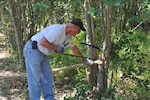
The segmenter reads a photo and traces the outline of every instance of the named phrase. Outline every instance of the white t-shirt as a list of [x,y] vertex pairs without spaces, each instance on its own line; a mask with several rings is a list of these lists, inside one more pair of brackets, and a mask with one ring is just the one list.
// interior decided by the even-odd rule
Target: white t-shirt
[[64,24],[55,24],[48,26],[33,36],[32,36],[31,40],[33,41],[37,41],[38,43],[38,45],[37,45],[39,49],[43,54],[48,55],[55,53],[55,51],[53,50],[49,50],[51,49],[46,48],[41,45],[40,44],[39,42],[43,36],[51,43],[55,45],[61,45],[63,46],[67,44],[71,47],[75,46],[74,45],[73,43],[69,43],[69,42],[72,38],[72,36],[68,35],[67,36],[65,32],[66,28],[66,25]]

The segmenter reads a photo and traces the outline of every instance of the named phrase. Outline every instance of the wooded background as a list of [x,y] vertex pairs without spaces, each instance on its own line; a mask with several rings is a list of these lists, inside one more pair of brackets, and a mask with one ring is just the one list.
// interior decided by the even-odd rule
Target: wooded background
[[[150,0],[41,0],[0,0],[0,33],[7,35],[6,42],[6,47],[9,49],[13,59],[23,68],[24,66],[23,52],[23,48],[27,40],[33,35],[48,25],[56,23],[60,23],[64,24],[69,22],[73,17],[78,17],[82,19],[86,28],[86,32],[82,32],[75,38],[79,41],[94,45],[100,48],[100,50],[81,44],[77,44],[84,56],[91,58],[100,59],[104,62],[99,65],[88,66],[88,67],[80,69],[75,69],[65,72],[71,77],[76,77],[80,82],[86,71],[87,85],[92,86],[91,90],[95,98],[115,98],[123,96],[130,100],[135,99],[142,100],[146,100],[150,99],[149,95],[150,93],[150,55],[150,48],[149,44],[150,34]],[[75,65],[82,62],[78,58],[64,55],[56,55],[51,55],[51,64],[53,68]],[[71,52],[68,48],[65,52],[71,55]],[[119,96],[115,94],[119,92]],[[94,95],[95,92],[98,95]],[[119,98],[114,100],[120,100]],[[93,87],[96,87],[94,90]]]

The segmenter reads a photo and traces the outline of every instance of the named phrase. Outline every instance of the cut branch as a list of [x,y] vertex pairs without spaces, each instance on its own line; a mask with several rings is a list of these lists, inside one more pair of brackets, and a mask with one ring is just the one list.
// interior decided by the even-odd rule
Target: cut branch
[[52,69],[53,72],[58,72],[59,71],[71,69],[81,67],[85,65],[83,64],[75,64],[77,65],[66,66],[59,68]]
[[[85,65],[83,64],[75,64],[77,65],[66,66],[58,68],[52,69],[53,73],[64,70],[73,69],[74,68],[83,67]],[[12,79],[22,77],[26,77],[27,76],[26,73],[21,73],[23,74],[19,74],[11,75],[12,76],[8,75],[6,76],[0,75],[0,80],[5,79]]]

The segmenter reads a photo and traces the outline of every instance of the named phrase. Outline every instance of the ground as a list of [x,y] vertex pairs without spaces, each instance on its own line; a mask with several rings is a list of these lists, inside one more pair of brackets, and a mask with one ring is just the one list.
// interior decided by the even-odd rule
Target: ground
[[[9,52],[6,47],[5,49],[5,44],[0,40],[0,84],[0,100],[29,100],[28,93],[28,87],[27,82],[26,75],[25,71],[19,71],[17,68],[15,69],[11,67],[16,65],[13,64],[15,64],[10,57]],[[69,78],[65,77],[62,79],[57,80],[57,78],[54,79],[54,89],[56,97],[57,100],[63,100],[63,99],[68,93],[72,93],[71,84],[70,86],[71,80]],[[0,33],[0,38],[5,36],[1,34]],[[41,100],[45,100],[42,97],[41,95]]]

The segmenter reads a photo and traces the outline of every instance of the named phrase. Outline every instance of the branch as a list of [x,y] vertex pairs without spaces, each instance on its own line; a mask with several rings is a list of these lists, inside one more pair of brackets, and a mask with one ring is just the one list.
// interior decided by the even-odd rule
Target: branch
[[22,78],[26,77],[26,73],[22,73],[22,74],[13,75],[9,76],[11,75],[4,76],[6,75],[2,76],[4,75],[0,75],[0,80],[5,79],[10,79],[10,80],[15,78],[19,78],[22,77]]
[[84,64],[75,64],[77,65],[66,66],[58,68],[52,69],[53,72],[57,72],[62,70],[66,70],[76,68],[84,66]]
[[[0,75],[0,80],[7,79],[11,79],[23,77],[23,78],[27,76],[26,73],[24,73],[20,74],[8,75]],[[80,67],[84,66],[84,64],[75,64],[77,65],[66,66],[58,68],[52,69],[52,70],[54,73],[62,70],[66,70]]]
[[131,30],[133,31],[135,30],[146,21],[150,19],[150,18],[148,18],[138,24],[134,29]]

